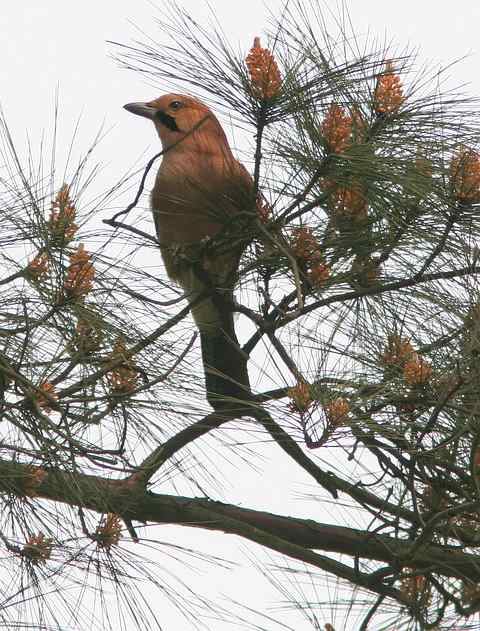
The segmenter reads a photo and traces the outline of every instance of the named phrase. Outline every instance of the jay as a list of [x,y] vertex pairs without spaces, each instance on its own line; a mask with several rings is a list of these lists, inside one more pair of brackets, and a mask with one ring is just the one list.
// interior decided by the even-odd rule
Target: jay
[[233,308],[233,290],[237,280],[240,257],[245,246],[245,239],[222,239],[223,235],[235,229],[238,213],[250,210],[253,205],[253,185],[251,177],[243,165],[234,158],[223,130],[218,120],[208,107],[195,98],[179,94],[167,94],[147,103],[131,103],[124,106],[127,111],[149,119],[153,122],[162,144],[163,156],[151,195],[151,208],[161,252],[168,276],[185,290],[187,298],[192,305],[192,315],[199,330],[208,402],[216,409],[223,408],[235,399],[246,400],[250,391],[246,357],[239,347],[234,327]]

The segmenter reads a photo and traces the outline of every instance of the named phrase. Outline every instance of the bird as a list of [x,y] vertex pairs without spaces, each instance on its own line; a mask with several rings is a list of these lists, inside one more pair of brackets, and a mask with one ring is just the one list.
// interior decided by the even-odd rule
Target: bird
[[238,279],[240,259],[246,244],[238,233],[241,213],[246,213],[255,205],[252,178],[242,163],[235,159],[222,126],[212,111],[197,98],[188,95],[169,93],[148,102],[127,103],[124,108],[129,112],[152,120],[162,144],[162,161],[158,170],[150,199],[157,238],[168,277],[182,287],[192,307],[191,311],[200,335],[207,399],[215,410],[249,399],[251,393],[247,365],[247,358],[240,348],[234,325],[234,288]]

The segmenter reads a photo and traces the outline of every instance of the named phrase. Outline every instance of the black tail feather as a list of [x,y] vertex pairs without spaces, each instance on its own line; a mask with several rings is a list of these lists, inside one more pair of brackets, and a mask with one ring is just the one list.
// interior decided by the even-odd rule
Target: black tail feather
[[214,292],[204,304],[204,307],[210,308],[215,315],[216,325],[212,327],[200,328],[201,344],[206,386],[207,399],[214,409],[225,408],[245,401],[251,398],[251,392],[247,367],[248,357],[241,351],[235,331],[233,308],[233,290],[220,292]]
[[234,332],[230,331],[230,335],[225,331],[217,331],[215,336],[201,331],[201,340],[202,356],[204,367],[207,399],[214,409],[227,407],[241,401],[247,401],[251,395],[247,366],[247,358],[240,348]]

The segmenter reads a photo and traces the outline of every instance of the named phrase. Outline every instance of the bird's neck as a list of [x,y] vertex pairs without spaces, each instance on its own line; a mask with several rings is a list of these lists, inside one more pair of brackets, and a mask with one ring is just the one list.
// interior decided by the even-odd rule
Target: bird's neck
[[223,156],[226,161],[233,160],[233,155],[230,148],[225,134],[217,119],[212,115],[200,120],[190,131],[181,133],[168,131],[161,129],[159,133],[163,148],[168,153],[185,154],[195,154]]
[[235,160],[228,145],[216,143],[209,135],[199,136],[194,137],[188,137],[174,145],[169,149],[164,147],[165,152],[164,157],[170,160],[180,160],[185,162],[198,161],[203,162],[208,159],[216,159],[227,164]]

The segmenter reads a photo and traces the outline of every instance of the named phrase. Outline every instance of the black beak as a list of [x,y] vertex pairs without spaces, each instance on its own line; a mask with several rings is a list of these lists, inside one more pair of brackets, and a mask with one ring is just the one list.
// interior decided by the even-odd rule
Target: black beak
[[135,102],[133,103],[129,103],[123,106],[128,112],[153,120],[157,112],[155,108],[145,103],[139,102]]
[[153,120],[158,120],[170,130],[177,132],[181,131],[178,127],[174,118],[166,113],[151,106],[146,103],[137,102],[133,103],[130,103],[123,106],[128,112]]

